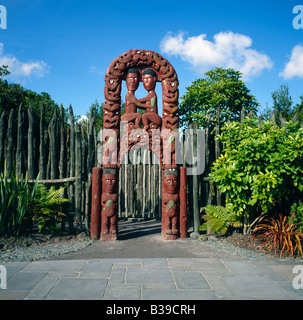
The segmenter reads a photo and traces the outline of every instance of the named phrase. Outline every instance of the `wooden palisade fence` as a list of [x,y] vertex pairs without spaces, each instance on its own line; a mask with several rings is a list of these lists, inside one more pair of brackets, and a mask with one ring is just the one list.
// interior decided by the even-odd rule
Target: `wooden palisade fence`
[[[55,109],[50,123],[45,123],[43,105],[41,109],[40,123],[34,119],[32,107],[25,108],[20,105],[17,116],[11,111],[7,118],[3,112],[0,118],[0,171],[3,171],[5,160],[8,173],[15,169],[18,176],[27,171],[32,182],[40,171],[40,183],[62,186],[67,185],[65,196],[70,199],[69,214],[73,217],[73,221],[78,230],[84,230],[88,235],[90,227],[91,180],[93,167],[102,166],[98,162],[98,136],[92,111],[89,116],[88,125],[83,126],[74,121],[73,108],[69,106],[69,124],[64,122],[63,109],[62,104],[59,109]],[[120,168],[119,199],[119,218],[161,218],[161,170],[155,156],[150,151],[142,150],[132,154],[133,160],[127,164],[122,164]],[[189,138],[193,143],[192,153],[197,154],[197,148],[205,147],[205,166],[202,174],[187,176],[188,214],[188,225],[194,227],[194,231],[198,232],[200,223],[201,209],[208,204],[224,205],[224,198],[210,182],[209,175],[212,163],[220,154],[220,146],[210,133],[210,117],[207,115],[207,124],[204,130],[205,144],[201,141],[197,141],[197,125],[191,125],[192,132]],[[216,120],[215,134],[220,134],[220,115],[218,110]],[[188,142],[188,137],[183,140],[183,149]],[[243,108],[242,119],[245,113]],[[13,121],[16,116],[18,121]]]
[[[69,214],[73,217],[78,229],[89,231],[90,202],[89,195],[91,168],[96,165],[96,136],[94,124],[94,120],[91,115],[88,129],[83,128],[80,124],[74,122],[73,108],[70,106],[69,111],[70,125],[64,123],[63,108],[62,104],[59,109],[55,108],[52,119],[49,124],[45,123],[44,112],[43,106],[41,106],[40,122],[35,120],[31,106],[24,108],[20,105],[17,116],[12,109],[7,120],[3,111],[0,120],[0,171],[3,171],[5,160],[8,175],[15,169],[16,175],[20,176],[27,171],[30,181],[34,181],[40,172],[40,183],[59,186],[67,185],[65,196],[71,199],[69,210]],[[17,121],[14,121],[14,117],[17,117]]]
[[[6,163],[8,176],[14,170],[19,177],[23,173],[28,172],[29,182],[34,182],[36,177],[40,173],[39,183],[58,186],[66,186],[65,197],[70,198],[69,215],[73,217],[73,223],[70,228],[75,224],[78,230],[84,230],[88,235],[90,230],[91,196],[91,187],[92,167],[100,166],[97,155],[98,143],[98,135],[96,131],[95,121],[91,111],[87,126],[74,121],[73,108],[69,106],[69,124],[65,123],[63,113],[63,105],[55,109],[51,121],[47,124],[45,120],[44,109],[41,105],[40,121],[35,120],[31,106],[27,108],[20,105],[17,116],[12,109],[8,117],[3,112],[0,118],[0,171],[4,170],[4,160]],[[153,165],[155,156],[148,151],[134,153],[134,159],[128,164],[121,165],[120,172],[120,194],[119,217],[148,218],[161,218],[161,173],[159,165]],[[150,161],[145,160],[150,157]]]

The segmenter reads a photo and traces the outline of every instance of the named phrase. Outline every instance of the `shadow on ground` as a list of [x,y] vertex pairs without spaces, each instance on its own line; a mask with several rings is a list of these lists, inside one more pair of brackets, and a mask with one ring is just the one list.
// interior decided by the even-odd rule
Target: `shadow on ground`
[[119,221],[119,224],[118,239],[122,241],[125,240],[133,239],[148,236],[148,235],[161,234],[161,222],[157,220],[147,221],[131,221],[124,220],[126,221]]
[[65,260],[88,259],[124,258],[197,258],[201,257],[226,258],[234,258],[234,257],[222,251],[214,250],[202,245],[201,242],[193,241],[189,238],[173,240],[164,240],[161,236],[161,221],[157,220],[137,221],[123,221],[122,219],[119,223],[118,240],[114,241],[105,241],[95,240],[88,246],[78,251],[58,256],[49,257],[48,260]]

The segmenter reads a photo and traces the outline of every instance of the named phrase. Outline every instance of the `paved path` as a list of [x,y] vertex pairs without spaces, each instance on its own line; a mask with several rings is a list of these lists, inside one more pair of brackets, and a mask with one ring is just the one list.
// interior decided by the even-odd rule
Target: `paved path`
[[250,261],[230,259],[202,258],[140,258],[120,259],[111,259],[39,261],[27,263],[10,263],[6,264],[8,276],[7,289],[0,290],[0,299],[19,299],[23,300],[40,299],[52,299],[59,300],[68,299],[143,300],[196,300],[237,299],[303,299],[303,289],[293,289],[292,281],[294,277],[292,270],[294,265],[265,263],[261,261]]
[[[128,231],[123,230],[125,239],[111,244],[115,249],[110,250],[110,244],[98,241],[79,252],[43,261],[23,262],[8,263],[4,265],[7,271],[7,289],[0,289],[0,299],[27,300],[61,300],[65,299],[74,300],[92,299],[109,300],[213,300],[224,299],[303,299],[303,289],[294,289],[293,280],[297,274],[293,273],[294,263],[277,263],[276,261],[250,260],[227,255],[222,252],[198,248],[190,241],[163,241],[151,226],[148,233],[149,243],[144,237],[137,237],[134,232],[130,238],[126,236]],[[133,248],[127,252],[127,245],[136,241],[141,242],[140,251],[134,253]],[[178,257],[178,248],[181,248],[180,252]],[[167,257],[160,257],[165,253]]]

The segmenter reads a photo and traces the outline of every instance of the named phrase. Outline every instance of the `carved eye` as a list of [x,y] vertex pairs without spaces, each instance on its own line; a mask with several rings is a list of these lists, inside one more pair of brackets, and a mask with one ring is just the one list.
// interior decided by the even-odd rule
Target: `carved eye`
[[174,81],[171,85],[173,88],[175,85]]
[[114,82],[114,80],[112,79],[110,79],[110,83],[113,84]]
[[106,182],[109,182],[109,179],[106,179]]

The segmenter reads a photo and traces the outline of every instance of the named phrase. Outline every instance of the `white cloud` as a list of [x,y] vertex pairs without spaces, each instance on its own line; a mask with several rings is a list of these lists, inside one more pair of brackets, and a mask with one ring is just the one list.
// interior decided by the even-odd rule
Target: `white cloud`
[[92,73],[99,75],[104,75],[104,71],[94,65],[93,64],[90,68],[89,72]]
[[297,45],[293,48],[289,62],[286,65],[284,69],[279,75],[285,79],[289,79],[296,76],[302,78],[303,78],[303,46],[299,45]]
[[77,123],[80,123],[80,125],[83,121],[84,123],[88,121],[88,117],[85,115],[81,115],[77,121]]
[[29,77],[31,76],[42,77],[47,73],[49,72],[49,68],[47,64],[43,61],[38,61],[22,62],[12,55],[11,55],[4,53],[4,47],[3,43],[0,42],[0,66],[3,65],[7,65],[8,69],[11,73],[11,78]]
[[261,74],[263,70],[272,68],[273,63],[267,55],[259,52],[251,48],[252,44],[252,39],[246,35],[230,32],[220,32],[214,36],[213,42],[206,39],[206,34],[202,34],[197,36],[193,36],[185,39],[185,33],[180,33],[176,36],[173,36],[169,33],[162,41],[160,46],[162,51],[167,54],[178,56],[180,56],[182,60],[189,62],[199,74],[203,74],[211,68],[218,67],[233,68],[243,73],[243,77],[247,79]]

